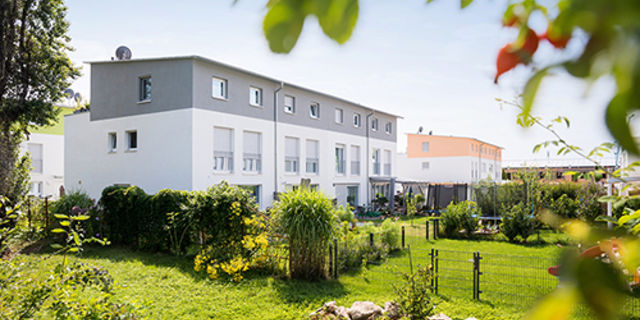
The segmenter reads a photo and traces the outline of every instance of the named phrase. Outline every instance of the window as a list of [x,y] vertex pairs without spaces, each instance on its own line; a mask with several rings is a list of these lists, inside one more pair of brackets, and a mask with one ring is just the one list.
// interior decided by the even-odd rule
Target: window
[[390,176],[391,174],[391,151],[389,150],[384,150],[384,175],[386,176]]
[[43,145],[41,144],[33,143],[29,143],[28,146],[28,150],[31,156],[32,162],[32,168],[31,172],[36,173],[43,173]]
[[338,108],[336,108],[335,111],[335,122],[341,124],[342,124],[344,119],[343,118],[343,113],[344,113],[342,109]]
[[253,173],[261,173],[261,134],[256,132],[249,132],[245,131],[243,134],[243,171]]
[[318,103],[311,103],[310,106],[310,117],[316,119],[318,119],[320,116],[320,112],[319,107],[320,107]]
[[227,91],[228,93],[227,86],[227,80],[219,78],[213,77],[212,78],[212,96],[213,98],[222,99],[227,99]]
[[284,98],[284,111],[291,114],[295,113],[295,97],[287,95],[285,95]]
[[233,129],[214,127],[214,139],[213,143],[214,155],[214,163],[213,170],[220,172],[233,172]]
[[336,145],[335,149],[336,169],[336,173],[340,175],[344,175],[346,171],[345,150],[345,146],[343,145]]
[[372,154],[373,168],[373,174],[376,175],[380,175],[380,149],[374,149]]
[[262,89],[254,87],[250,87],[250,105],[254,106],[258,106],[258,107],[263,105],[263,96]]
[[423,142],[422,145],[422,152],[429,152],[429,142]]
[[353,207],[357,207],[358,197],[358,186],[347,186],[347,203]]
[[43,182],[31,182],[30,187],[30,194],[33,195],[38,196],[42,196],[43,194]]
[[137,131],[128,131],[126,132],[127,140],[127,150],[132,151],[138,150],[137,149]]
[[357,113],[354,113],[353,118],[353,126],[359,128],[361,125],[361,115]]
[[117,150],[117,134],[114,132],[112,132],[108,134],[108,151],[111,152],[116,152]]
[[376,118],[372,118],[371,123],[371,130],[373,131],[377,131],[378,129],[378,119]]
[[149,101],[151,100],[152,78],[149,76],[145,77],[143,77],[139,78],[139,101],[142,102]]
[[260,204],[261,199],[260,195],[261,191],[261,185],[241,185],[239,187],[249,192],[249,194],[255,198],[255,202],[258,204]]
[[315,140],[306,140],[306,173],[315,174],[319,174],[319,142]]
[[428,170],[430,166],[430,163],[428,162],[422,162],[422,169],[424,170]]
[[354,175],[360,175],[360,147],[358,146],[351,146],[351,174]]
[[387,134],[391,134],[392,130],[392,124],[391,122],[387,122],[385,125],[385,133]]
[[482,172],[486,172],[487,170],[487,168],[486,163],[482,163]]
[[285,173],[293,173],[297,174],[299,171],[299,138],[285,137]]

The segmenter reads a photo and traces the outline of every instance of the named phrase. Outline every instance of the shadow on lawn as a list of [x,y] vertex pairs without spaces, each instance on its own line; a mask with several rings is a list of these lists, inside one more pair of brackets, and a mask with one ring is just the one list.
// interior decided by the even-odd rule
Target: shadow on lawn
[[316,281],[307,281],[291,279],[275,280],[273,286],[274,289],[279,298],[289,303],[304,305],[317,305],[319,308],[323,304],[328,301],[340,299],[348,294],[348,292],[340,282],[334,280]]

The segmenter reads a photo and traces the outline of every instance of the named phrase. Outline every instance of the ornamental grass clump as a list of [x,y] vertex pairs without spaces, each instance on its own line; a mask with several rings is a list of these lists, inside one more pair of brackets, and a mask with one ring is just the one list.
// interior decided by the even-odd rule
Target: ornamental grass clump
[[321,279],[325,277],[325,263],[329,242],[334,236],[334,219],[332,202],[327,196],[321,193],[312,191],[306,188],[299,188],[295,190],[291,190],[281,195],[280,200],[274,203],[273,212],[277,231],[287,236],[289,245],[289,262],[290,274],[292,278],[311,280]]

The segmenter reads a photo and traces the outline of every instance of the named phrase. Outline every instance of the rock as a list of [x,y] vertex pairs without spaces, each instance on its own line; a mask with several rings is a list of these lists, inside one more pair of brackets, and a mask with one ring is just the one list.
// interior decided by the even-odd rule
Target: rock
[[435,315],[428,318],[428,320],[452,320],[451,318],[442,313]]
[[371,302],[367,301],[358,301],[353,303],[353,305],[347,311],[349,315],[351,320],[364,320],[375,319],[383,314],[383,309],[375,304]]
[[402,313],[400,307],[396,302],[390,301],[391,302],[386,302],[385,305],[383,313],[389,320],[396,320],[402,318]]
[[309,314],[310,319],[334,319],[349,320],[349,315],[346,308],[342,306],[337,305],[336,301],[331,301],[326,303],[320,308],[313,312]]

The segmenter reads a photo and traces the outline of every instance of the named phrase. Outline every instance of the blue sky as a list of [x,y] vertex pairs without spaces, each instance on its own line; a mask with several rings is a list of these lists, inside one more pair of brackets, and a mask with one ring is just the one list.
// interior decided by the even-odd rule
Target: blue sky
[[[109,59],[119,45],[128,45],[135,58],[198,54],[216,60],[338,96],[405,117],[399,123],[398,150],[403,151],[406,145],[404,133],[415,133],[419,126],[440,135],[469,136],[502,146],[504,159],[545,158],[546,153],[532,154],[533,145],[552,138],[540,129],[523,130],[515,124],[516,110],[510,107],[500,108],[495,98],[511,100],[519,93],[530,71],[522,66],[503,76],[499,85],[493,84],[496,54],[503,45],[516,37],[516,31],[501,27],[500,14],[506,5],[504,0],[477,0],[465,10],[458,9],[459,1],[442,0],[426,5],[424,0],[360,0],[360,16],[352,38],[345,45],[339,45],[325,37],[314,18],[307,19],[302,35],[292,53],[285,55],[271,53],[261,32],[266,0],[241,0],[234,6],[231,0],[177,1],[139,0],[68,0],[71,44],[76,50],[69,55],[75,63]],[[603,120],[604,107],[612,95],[613,85],[607,78],[587,85],[560,72],[544,81],[534,112],[549,119],[563,114],[572,120],[572,129],[560,131],[567,140],[584,148],[590,148],[604,141],[611,141]],[[570,43],[567,52],[560,52],[542,42],[534,60],[541,65],[575,54],[585,43],[580,37]],[[82,76],[71,86],[89,99],[89,67],[84,64]],[[543,18],[535,17],[532,26],[541,34],[545,28]]]

